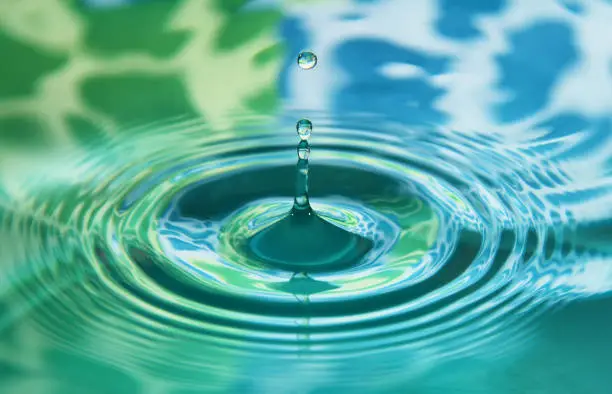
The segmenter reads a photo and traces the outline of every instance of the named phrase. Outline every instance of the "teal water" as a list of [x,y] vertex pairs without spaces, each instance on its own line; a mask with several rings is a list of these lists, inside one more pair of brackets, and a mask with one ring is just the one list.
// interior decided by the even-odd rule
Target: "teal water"
[[[231,2],[143,1],[98,10],[98,2],[47,4],[44,12],[63,27],[40,32],[37,50],[67,48],[68,65],[30,85],[29,68],[14,62],[0,85],[0,219],[0,394],[184,394],[207,393],[273,394],[382,393],[609,394],[612,317],[611,125],[608,86],[612,77],[609,46],[602,42],[612,11],[608,2],[548,2],[466,1],[460,5],[446,1],[286,2],[281,9],[274,1]],[[16,58],[34,55],[21,47],[34,39],[7,16],[0,19],[0,33],[22,40],[0,39]],[[61,144],[50,146],[34,130],[36,124],[47,124]],[[82,142],[60,126],[64,109],[80,133]],[[261,37],[273,25],[286,53]],[[108,24],[132,32],[118,38],[104,29]],[[15,134],[37,141],[23,150]],[[149,26],[146,37],[131,30],[131,26]],[[74,8],[86,16],[60,19]],[[96,80],[72,81],[96,70]],[[21,15],[8,7],[0,15]],[[185,39],[185,50],[171,50]],[[283,67],[265,69],[275,61]]]
[[[18,337],[24,328],[37,332],[33,349],[78,371],[108,375],[116,368],[138,374],[144,382],[166,381],[183,388],[172,392],[306,392],[319,385],[343,392],[401,392],[406,385],[425,384],[418,392],[432,393],[455,389],[465,374],[492,370],[499,375],[482,377],[490,388],[506,383],[506,372],[535,347],[572,345],[546,335],[541,326],[552,323],[557,337],[578,323],[558,310],[602,291],[591,285],[610,249],[604,240],[610,229],[606,224],[582,226],[556,213],[532,191],[518,187],[539,178],[552,185],[566,175],[542,162],[535,153],[499,147],[489,135],[466,138],[443,130],[423,132],[377,121],[374,133],[365,118],[356,123],[320,117],[311,152],[311,204],[322,220],[370,242],[362,257],[329,269],[295,272],[283,263],[313,263],[287,260],[274,264],[247,253],[250,244],[264,228],[273,228],[293,207],[296,151],[295,136],[266,132],[280,126],[249,120],[248,133],[210,134],[199,121],[187,121],[151,127],[146,139],[134,137],[101,147],[71,162],[88,170],[74,183],[58,178],[58,169],[44,169],[20,185],[32,198],[15,209],[3,209],[3,239],[13,247],[2,249],[6,275],[4,331]],[[98,392],[139,392],[122,388],[121,380],[103,381]],[[471,160],[459,170],[456,152],[459,147]],[[15,376],[20,367],[12,361],[4,376]],[[296,245],[278,245],[279,253],[288,253]],[[556,359],[562,374],[567,372],[566,360]],[[540,387],[546,382],[512,383]],[[292,389],[275,391],[281,382]],[[539,172],[524,171],[526,162]],[[299,253],[325,253],[322,248]],[[513,179],[492,175],[513,173]],[[439,160],[431,161],[432,146]]]

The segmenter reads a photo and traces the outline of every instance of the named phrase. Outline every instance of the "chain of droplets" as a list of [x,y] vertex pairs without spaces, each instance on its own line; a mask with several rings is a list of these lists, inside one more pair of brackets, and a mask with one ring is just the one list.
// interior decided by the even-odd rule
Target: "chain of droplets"
[[[312,132],[312,124],[310,120],[306,119],[300,119],[296,125],[296,130],[300,140],[297,146],[297,153],[298,157],[296,187],[294,201],[294,209],[301,210],[306,210],[310,208],[308,193],[308,181],[310,146],[309,140]],[[313,69],[317,63],[317,58],[315,54],[311,52],[301,52],[298,57],[298,63],[299,67],[305,70]]]

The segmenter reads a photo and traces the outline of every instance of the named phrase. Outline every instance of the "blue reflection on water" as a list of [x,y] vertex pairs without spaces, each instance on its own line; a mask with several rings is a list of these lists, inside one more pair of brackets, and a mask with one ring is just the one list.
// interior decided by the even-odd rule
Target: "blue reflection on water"
[[574,43],[572,29],[565,24],[556,22],[540,22],[521,31],[512,33],[509,38],[512,51],[505,55],[499,56],[497,60],[502,73],[499,87],[509,93],[510,99],[497,107],[497,114],[499,119],[504,122],[517,121],[540,110],[549,101],[552,90],[559,81],[560,77],[578,60],[577,50]]
[[[602,142],[609,138],[612,134],[611,119],[607,117],[596,117],[592,118],[582,115],[574,113],[562,113],[545,120],[535,126],[547,132],[533,141],[538,142],[557,141],[554,145],[557,152],[556,157],[561,160],[575,159],[579,157],[586,159],[589,153],[596,151]],[[564,137],[574,137],[575,140],[573,144],[564,143]],[[550,149],[549,145],[545,144],[534,149],[540,151]]]
[[[430,55],[426,52],[400,46],[376,39],[360,39],[341,43],[336,50],[336,63],[346,73],[349,81],[336,95],[333,105],[333,111],[339,114],[356,113],[368,113],[384,115],[385,118],[408,124],[440,124],[445,122],[447,116],[433,106],[435,100],[444,94],[444,90],[430,83],[427,76],[443,73],[450,63],[450,58]],[[391,63],[396,63],[416,66],[426,75],[391,77],[381,74],[381,67]]]

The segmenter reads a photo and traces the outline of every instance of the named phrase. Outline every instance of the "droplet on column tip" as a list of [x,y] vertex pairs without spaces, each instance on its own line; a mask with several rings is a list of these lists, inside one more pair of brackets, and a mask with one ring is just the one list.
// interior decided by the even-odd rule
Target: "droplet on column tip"
[[297,133],[301,140],[308,140],[310,137],[312,130],[312,123],[310,120],[306,119],[302,119],[298,121],[296,125],[296,129]]

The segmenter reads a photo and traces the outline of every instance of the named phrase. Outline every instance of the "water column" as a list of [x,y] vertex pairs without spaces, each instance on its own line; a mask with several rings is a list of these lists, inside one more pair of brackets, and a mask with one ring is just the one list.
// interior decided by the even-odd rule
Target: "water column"
[[308,194],[309,159],[310,153],[310,145],[309,140],[312,128],[312,124],[308,119],[303,119],[297,122],[296,129],[300,140],[297,146],[298,161],[296,167],[296,186],[293,209],[294,212],[306,212],[310,214],[312,210],[310,206]]

